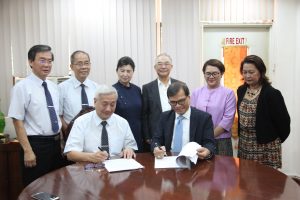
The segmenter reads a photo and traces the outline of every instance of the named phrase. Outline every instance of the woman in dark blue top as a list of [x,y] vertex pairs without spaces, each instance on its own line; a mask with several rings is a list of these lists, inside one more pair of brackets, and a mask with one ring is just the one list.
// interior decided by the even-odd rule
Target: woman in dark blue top
[[118,98],[115,113],[121,116],[127,120],[129,124],[133,134],[138,146],[138,152],[143,152],[143,145],[141,121],[142,103],[141,89],[137,86],[131,83],[130,82],[132,78],[135,69],[135,65],[132,59],[126,56],[119,59],[116,70],[118,77],[118,82],[112,86],[116,88],[118,94]]

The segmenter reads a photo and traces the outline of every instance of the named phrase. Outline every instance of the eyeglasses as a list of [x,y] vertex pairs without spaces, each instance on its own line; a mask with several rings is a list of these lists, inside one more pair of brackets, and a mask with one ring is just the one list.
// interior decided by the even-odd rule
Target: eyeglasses
[[90,66],[91,63],[89,62],[79,62],[72,65],[75,65],[81,67],[86,66]]
[[51,65],[53,61],[51,60],[44,59],[40,59],[39,61],[38,59],[39,64],[43,65],[48,64],[50,64]]
[[86,171],[91,171],[95,170],[104,169],[105,165],[104,163],[89,163],[85,165],[84,168]]
[[206,72],[204,73],[205,77],[207,77],[208,78],[212,76],[214,79],[216,77],[221,73],[217,72]]
[[184,99],[181,99],[177,101],[169,101],[169,104],[172,106],[176,106],[177,104],[180,105],[184,105],[186,100],[186,96]]
[[170,66],[172,64],[168,62],[162,63],[163,62],[158,62],[157,65],[161,67],[162,66]]

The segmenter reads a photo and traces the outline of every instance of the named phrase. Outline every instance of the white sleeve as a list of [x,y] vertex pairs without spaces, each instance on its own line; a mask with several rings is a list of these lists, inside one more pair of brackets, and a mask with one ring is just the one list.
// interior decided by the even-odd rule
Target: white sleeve
[[[9,109],[8,114],[9,117],[14,118],[18,120],[24,120],[25,116],[25,112],[27,107],[28,107],[29,98],[28,96],[26,100],[25,94],[26,92],[25,88],[22,87],[22,85],[18,84],[14,86],[11,92],[11,100]],[[29,95],[28,93],[27,95]]]
[[125,135],[124,147],[127,148],[125,147],[129,147],[135,150],[138,150],[137,144],[134,138],[133,134],[127,121],[125,121],[124,126],[125,124],[124,131],[126,132]]
[[71,130],[68,138],[66,144],[64,151],[64,153],[67,153],[71,151],[83,152],[84,140],[84,136],[83,131],[84,133],[83,123],[80,121],[76,119]]

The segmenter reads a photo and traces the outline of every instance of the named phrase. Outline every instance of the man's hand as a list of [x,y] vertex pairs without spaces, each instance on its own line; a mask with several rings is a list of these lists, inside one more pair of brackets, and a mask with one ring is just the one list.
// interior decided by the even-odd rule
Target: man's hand
[[99,152],[91,153],[89,156],[89,161],[95,163],[104,162],[108,157],[108,153],[105,151],[97,151]]
[[23,149],[24,153],[24,166],[27,167],[34,167],[37,165],[36,161],[36,157],[29,142],[26,131],[24,126],[24,122],[22,120],[18,120],[14,118],[13,117],[13,122],[16,132],[18,141],[19,141]]
[[159,159],[161,159],[165,156],[163,155],[166,155],[166,150],[165,146],[161,146],[159,147],[155,147],[153,151],[154,156]]
[[121,157],[122,157],[127,159],[136,158],[136,154],[134,153],[133,149],[132,149],[128,147],[129,148],[125,148],[121,153]]
[[209,151],[208,149],[204,147],[199,147],[201,148],[197,149],[197,154],[199,159],[207,159],[209,156],[211,152],[210,153],[210,149]]
[[35,167],[37,163],[36,162],[36,157],[33,151],[31,150],[27,150],[29,151],[24,152],[24,163],[25,167]]

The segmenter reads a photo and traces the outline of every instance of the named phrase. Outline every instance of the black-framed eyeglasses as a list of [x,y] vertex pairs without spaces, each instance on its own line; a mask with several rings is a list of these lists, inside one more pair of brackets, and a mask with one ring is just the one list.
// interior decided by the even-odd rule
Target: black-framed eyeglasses
[[187,97],[184,98],[177,101],[169,101],[169,104],[172,106],[176,106],[177,104],[180,105],[184,105],[187,98]]
[[220,72],[206,72],[204,73],[205,77],[207,77],[208,78],[212,76],[215,78],[215,77],[219,76]]
[[72,64],[80,67],[86,66],[90,66],[92,64],[89,62],[79,62],[74,64]]

